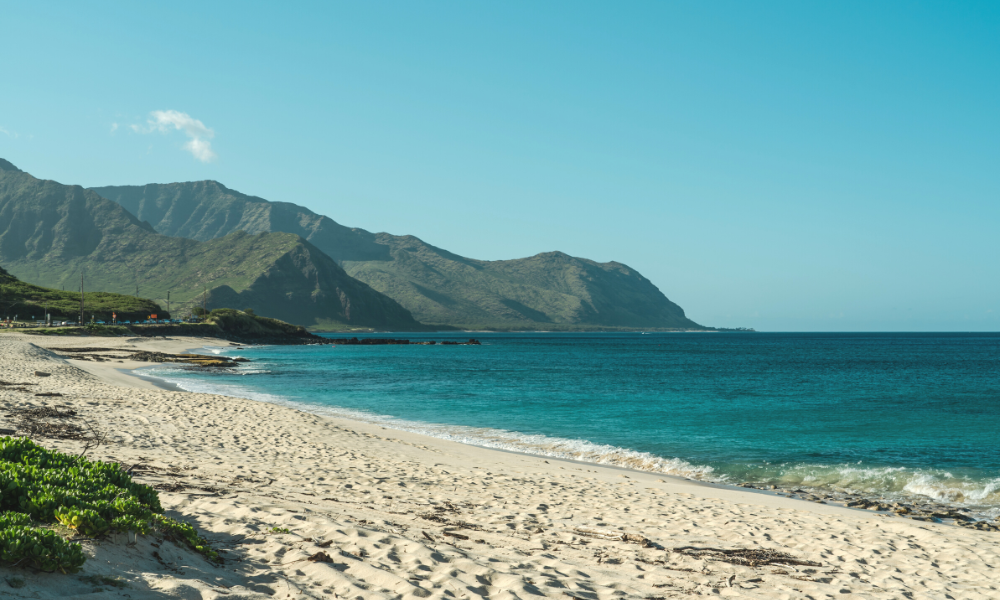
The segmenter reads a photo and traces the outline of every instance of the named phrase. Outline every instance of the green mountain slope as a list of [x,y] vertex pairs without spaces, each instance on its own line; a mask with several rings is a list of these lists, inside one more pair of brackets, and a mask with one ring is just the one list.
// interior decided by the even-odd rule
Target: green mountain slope
[[[80,316],[81,304],[79,292],[63,291],[33,285],[19,280],[4,269],[0,267],[0,318],[17,318],[22,321],[35,320],[43,320],[46,313],[50,314],[53,320],[78,320]],[[85,293],[84,306],[84,319],[110,320],[113,313],[121,320],[147,319],[151,314],[157,314],[161,319],[170,317],[159,305],[152,301],[132,296],[102,292]]]
[[349,274],[399,302],[423,323],[475,328],[552,329],[609,327],[705,329],[687,318],[681,308],[667,299],[652,283],[636,271],[618,262],[601,263],[552,252],[517,260],[483,261],[461,257],[411,236],[397,236],[346,227],[296,204],[269,201],[232,190],[215,181],[92,188],[95,192],[114,201],[162,234],[207,241],[241,229],[253,233],[281,231],[297,234],[337,261]]
[[390,329],[421,329],[410,313],[394,301],[353,278],[317,248],[293,233],[250,234],[240,231],[205,242],[158,234],[119,205],[83,188],[36,179],[5,161],[0,162],[0,263],[20,279],[51,287],[78,289],[81,272],[85,273],[87,289],[131,293],[147,298],[166,299],[168,291],[176,313],[179,303],[203,303],[211,307],[252,308],[259,314],[301,325],[339,329],[350,326]]

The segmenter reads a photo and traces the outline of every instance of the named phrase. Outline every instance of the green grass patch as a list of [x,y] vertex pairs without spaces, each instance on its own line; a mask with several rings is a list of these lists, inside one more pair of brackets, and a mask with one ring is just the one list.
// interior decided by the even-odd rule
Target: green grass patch
[[185,544],[213,561],[220,561],[219,556],[191,526],[165,516],[157,494],[151,487],[136,483],[118,465],[65,454],[44,448],[25,438],[1,437],[0,442],[0,562],[12,565],[30,566],[43,571],[70,573],[78,571],[86,561],[81,546],[66,539],[51,527],[59,523],[86,537],[98,537],[114,532],[156,533],[167,539]]

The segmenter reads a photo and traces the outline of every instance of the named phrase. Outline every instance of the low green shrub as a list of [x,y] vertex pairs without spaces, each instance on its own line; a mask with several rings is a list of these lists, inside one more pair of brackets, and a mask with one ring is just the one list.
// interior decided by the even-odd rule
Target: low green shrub
[[85,562],[85,557],[79,544],[69,542],[53,530],[18,525],[0,529],[0,561],[11,564],[29,566],[45,571],[58,571],[69,573],[77,571]]
[[69,542],[50,529],[41,528],[37,525],[60,523],[87,537],[97,537],[113,531],[130,531],[139,534],[157,533],[168,539],[184,543],[214,561],[219,561],[219,556],[191,526],[162,515],[162,508],[157,493],[148,486],[136,483],[117,465],[64,454],[44,448],[25,438],[0,437],[0,561],[13,564],[28,564],[45,571],[76,572],[86,560],[79,545]]
[[55,518],[61,523],[66,526],[76,530],[80,533],[89,537],[96,537],[106,533],[110,530],[111,525],[98,514],[96,510],[90,509],[68,508],[64,508],[55,511]]

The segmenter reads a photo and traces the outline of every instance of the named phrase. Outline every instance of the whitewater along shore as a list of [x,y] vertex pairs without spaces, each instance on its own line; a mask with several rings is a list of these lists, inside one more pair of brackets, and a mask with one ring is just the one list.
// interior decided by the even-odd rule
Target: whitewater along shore
[[[84,595],[101,588],[108,597],[257,598],[557,598],[564,600],[659,599],[714,594],[744,598],[999,598],[1000,534],[684,480],[661,475],[479,448],[350,420],[323,417],[276,405],[230,397],[166,390],[126,372],[150,363],[127,359],[147,353],[177,354],[220,341],[192,338],[55,338],[7,333],[0,335],[0,393],[5,409],[0,428],[26,433],[47,447],[122,464],[139,481],[157,487],[167,514],[193,523],[226,560],[218,567],[192,551],[151,536],[117,536],[81,542],[89,559],[79,575],[34,573],[22,568],[0,568],[0,590],[9,595],[39,598]],[[78,360],[62,350],[88,347],[119,350],[121,358]]]

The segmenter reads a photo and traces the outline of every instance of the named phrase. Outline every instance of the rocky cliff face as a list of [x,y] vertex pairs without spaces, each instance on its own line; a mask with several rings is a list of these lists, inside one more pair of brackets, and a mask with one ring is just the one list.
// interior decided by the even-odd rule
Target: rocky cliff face
[[422,328],[402,306],[347,274],[340,266],[298,235],[281,232],[252,235],[240,230],[204,242],[161,234],[116,203],[86,189],[37,179],[4,161],[0,165],[0,263],[21,280],[56,288],[77,289],[81,273],[85,275],[88,289],[122,293],[133,293],[165,303],[169,291],[175,314],[184,303],[201,305],[206,292],[209,307],[253,308],[259,315],[272,316],[300,325],[339,328],[350,326],[390,329],[417,329]]
[[341,265],[347,273],[400,303],[422,322],[449,326],[513,328],[612,327],[704,329],[685,317],[685,312],[638,272],[617,262],[601,263],[553,252],[516,260],[484,261],[466,258],[428,244],[413,236],[398,236],[347,227],[295,204],[269,201],[232,190],[215,181],[92,188],[95,192],[114,201],[163,234],[205,241],[239,230],[255,233],[281,231],[299,235]]

